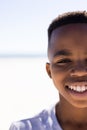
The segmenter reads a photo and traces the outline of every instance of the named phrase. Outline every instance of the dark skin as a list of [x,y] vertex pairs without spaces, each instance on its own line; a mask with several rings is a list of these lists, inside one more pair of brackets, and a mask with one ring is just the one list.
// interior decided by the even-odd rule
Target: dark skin
[[[50,42],[50,46],[48,50],[48,53],[49,63],[46,63],[46,69],[48,74],[51,79],[52,77],[53,82],[55,86],[59,92],[59,95],[60,99],[57,105],[56,106],[56,116],[63,130],[87,130],[87,92],[86,88],[87,84],[87,24],[83,23],[85,24],[69,24],[58,28],[53,31],[51,37]],[[75,91],[70,89],[72,85],[73,86],[73,88],[75,87],[77,89],[81,89],[85,87],[85,88],[84,92],[80,90],[79,90],[80,92]],[[78,88],[76,87],[79,86]]]

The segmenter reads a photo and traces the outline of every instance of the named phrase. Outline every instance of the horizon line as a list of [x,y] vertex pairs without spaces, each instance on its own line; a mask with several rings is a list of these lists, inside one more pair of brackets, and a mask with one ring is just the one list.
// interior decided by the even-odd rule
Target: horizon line
[[43,57],[44,58],[48,56],[45,54],[38,53],[36,54],[37,53],[33,54],[16,54],[18,53],[14,54],[11,53],[7,54],[9,53],[5,54],[2,54],[1,52],[0,57],[1,58],[39,58]]

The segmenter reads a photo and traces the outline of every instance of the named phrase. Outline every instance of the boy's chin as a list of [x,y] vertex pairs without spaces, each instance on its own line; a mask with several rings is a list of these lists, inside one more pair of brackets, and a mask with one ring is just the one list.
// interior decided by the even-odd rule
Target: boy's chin
[[83,109],[87,108],[87,103],[72,103],[71,105],[76,108],[79,109]]

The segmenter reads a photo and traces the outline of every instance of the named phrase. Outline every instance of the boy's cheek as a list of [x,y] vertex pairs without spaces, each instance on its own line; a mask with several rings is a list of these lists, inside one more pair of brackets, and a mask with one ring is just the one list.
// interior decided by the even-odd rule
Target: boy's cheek
[[51,70],[54,74],[59,74],[63,75],[61,74],[65,75],[69,75],[72,69],[72,67],[70,66],[62,66],[52,65]]
[[61,74],[59,73],[63,74],[67,72],[69,70],[65,67],[54,66],[56,65],[52,66],[52,69],[51,69],[53,73],[57,74]]

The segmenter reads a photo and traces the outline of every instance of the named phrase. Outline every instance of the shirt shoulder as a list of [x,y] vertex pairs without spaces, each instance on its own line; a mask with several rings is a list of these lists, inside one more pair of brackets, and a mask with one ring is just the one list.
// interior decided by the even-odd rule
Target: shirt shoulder
[[9,130],[62,130],[57,120],[55,115],[54,108],[53,108],[49,110],[44,110],[37,115],[31,118],[18,121],[19,122],[14,122],[11,126]]

